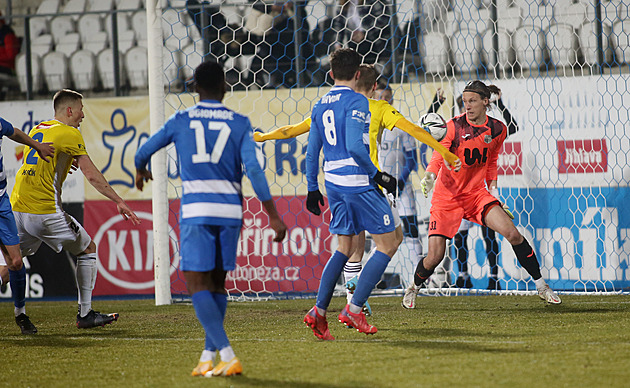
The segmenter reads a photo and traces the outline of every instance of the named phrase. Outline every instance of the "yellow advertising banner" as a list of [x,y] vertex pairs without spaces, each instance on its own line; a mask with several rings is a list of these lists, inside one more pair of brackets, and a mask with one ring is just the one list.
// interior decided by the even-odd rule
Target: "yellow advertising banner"
[[[149,107],[148,96],[132,97],[88,99],[84,101],[85,116],[81,128],[90,157],[116,191],[124,198],[130,200],[151,198],[151,184],[142,193],[134,188],[135,169],[134,156],[137,149],[150,136]],[[245,91],[228,94],[223,101],[226,106],[249,117],[254,129],[267,132],[284,125],[297,123],[310,116],[311,108],[329,89],[306,88],[293,89]],[[306,182],[303,174],[307,140],[307,134],[293,140],[269,141],[259,145],[265,157],[265,170],[273,196],[307,195]],[[392,85],[395,101],[393,106],[414,123],[427,111],[438,87],[444,88],[448,97],[440,112],[447,119],[451,117],[452,105],[452,92],[449,84],[402,84]],[[167,95],[165,110],[166,118],[170,117],[175,111],[188,108],[196,103],[196,95]],[[169,162],[169,197],[176,198],[180,186],[174,146],[168,148]],[[86,182],[85,195],[86,200],[98,200],[104,198]],[[244,182],[244,195],[251,196],[253,191],[248,183]]]

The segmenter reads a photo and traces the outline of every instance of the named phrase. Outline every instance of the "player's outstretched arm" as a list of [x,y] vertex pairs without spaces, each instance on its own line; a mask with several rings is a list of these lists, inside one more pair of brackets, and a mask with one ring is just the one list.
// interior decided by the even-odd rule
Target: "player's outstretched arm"
[[395,126],[406,132],[421,142],[429,146],[441,154],[445,161],[457,172],[461,167],[461,162],[459,158],[445,147],[434,139],[427,131],[416,125],[404,118],[402,118],[397,121]]
[[114,190],[109,184],[103,175],[93,163],[91,159],[88,155],[81,155],[76,157],[79,167],[87,180],[97,191],[117,204],[118,210],[125,220],[130,220],[134,224],[139,224],[140,220],[137,216],[119,195]]
[[36,150],[40,158],[47,162],[49,161],[48,158],[54,156],[54,148],[51,143],[41,143],[35,140],[30,137],[25,133],[19,129],[14,127],[14,132],[12,136],[7,136],[12,140],[18,143],[26,145]]
[[258,142],[263,142],[269,140],[275,140],[293,138],[305,133],[310,130],[311,120],[312,119],[308,118],[301,123],[294,125],[287,125],[276,129],[268,133],[254,132],[254,140]]

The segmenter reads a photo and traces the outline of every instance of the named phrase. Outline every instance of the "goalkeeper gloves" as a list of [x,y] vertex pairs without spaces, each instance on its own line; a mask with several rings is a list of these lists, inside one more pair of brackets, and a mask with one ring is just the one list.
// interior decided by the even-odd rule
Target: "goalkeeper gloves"
[[318,204],[324,205],[323,197],[320,191],[316,190],[317,191],[309,191],[307,195],[307,202],[306,206],[308,211],[318,216],[321,214],[321,210]]
[[393,176],[389,174],[384,172],[378,171],[374,177],[373,176],[374,181],[382,187],[389,193],[395,194],[397,187],[397,179],[393,177]]
[[511,220],[515,220],[513,219],[515,218],[513,214],[510,210],[508,206],[506,204],[502,204],[502,207],[505,212]]
[[427,198],[428,198],[428,193],[433,189],[435,181],[435,174],[429,171],[425,172],[425,177],[422,179],[420,183],[423,195]]

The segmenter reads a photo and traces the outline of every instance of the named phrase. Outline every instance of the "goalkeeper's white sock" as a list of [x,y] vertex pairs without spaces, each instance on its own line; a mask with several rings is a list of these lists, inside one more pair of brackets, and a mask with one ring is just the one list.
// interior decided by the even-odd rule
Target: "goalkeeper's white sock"
[[420,241],[418,238],[410,237],[404,237],[403,243],[407,247],[412,264],[410,273],[409,284],[413,284],[413,273],[418,263],[422,257],[422,246]]
[[97,272],[96,257],[96,253],[84,254],[77,257],[77,263],[76,276],[78,292],[79,313],[82,318],[87,315],[91,309],[92,292],[94,288]]
[[536,279],[534,281],[536,285],[537,289],[544,287],[546,284],[545,280],[541,277],[542,278]]

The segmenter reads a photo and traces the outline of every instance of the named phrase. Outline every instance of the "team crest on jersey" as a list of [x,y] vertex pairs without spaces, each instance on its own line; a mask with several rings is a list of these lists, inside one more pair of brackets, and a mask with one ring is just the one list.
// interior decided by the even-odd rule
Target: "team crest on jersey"
[[486,144],[490,144],[492,140],[492,136],[491,135],[487,135],[484,137],[484,141]]

